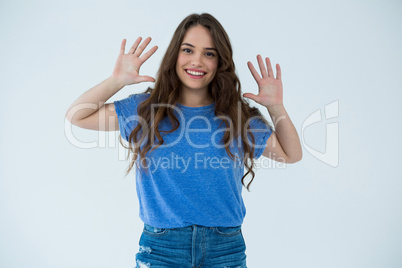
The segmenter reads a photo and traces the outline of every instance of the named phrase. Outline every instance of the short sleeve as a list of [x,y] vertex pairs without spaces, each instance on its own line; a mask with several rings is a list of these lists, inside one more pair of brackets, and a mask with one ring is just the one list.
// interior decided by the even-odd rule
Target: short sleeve
[[254,136],[255,145],[252,144],[251,136],[249,139],[249,144],[250,146],[254,146],[255,149],[254,154],[254,158],[257,159],[261,156],[264,151],[266,147],[267,141],[271,135],[272,133],[272,128],[268,125],[264,123],[264,121],[259,118],[252,118],[249,123],[250,127],[249,133],[250,131]]
[[115,110],[117,115],[120,133],[123,139],[127,141],[130,134],[134,128],[135,128],[139,121],[137,110],[139,104],[151,94],[133,94],[128,97],[114,102]]

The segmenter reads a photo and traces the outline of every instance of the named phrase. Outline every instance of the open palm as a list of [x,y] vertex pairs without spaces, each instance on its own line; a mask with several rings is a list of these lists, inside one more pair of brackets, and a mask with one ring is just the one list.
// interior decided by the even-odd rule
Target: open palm
[[126,55],[125,52],[126,38],[122,41],[119,55],[115,64],[112,76],[114,76],[118,81],[124,85],[128,85],[143,82],[153,82],[156,80],[150,76],[141,76],[139,73],[141,65],[151,56],[154,54],[158,47],[155,46],[141,56],[142,53],[149,43],[150,43],[151,39],[149,36],[140,46],[141,38],[139,36]]
[[283,104],[283,87],[281,77],[281,70],[279,64],[276,65],[276,70],[277,76],[275,79],[270,60],[267,56],[266,60],[265,58],[268,71],[262,59],[261,55],[257,55],[257,59],[262,77],[258,73],[251,62],[248,62],[248,66],[252,74],[258,85],[259,89],[258,95],[247,93],[243,94],[244,97],[249,98],[266,107],[270,106],[281,105]]

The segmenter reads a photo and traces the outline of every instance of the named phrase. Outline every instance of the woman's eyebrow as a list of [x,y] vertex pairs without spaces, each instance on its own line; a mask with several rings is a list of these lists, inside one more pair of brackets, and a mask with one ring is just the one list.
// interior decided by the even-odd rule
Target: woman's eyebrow
[[[181,45],[185,45],[195,48],[194,46],[188,43],[184,43]],[[217,49],[215,48],[203,48],[206,50],[212,50],[217,51]]]

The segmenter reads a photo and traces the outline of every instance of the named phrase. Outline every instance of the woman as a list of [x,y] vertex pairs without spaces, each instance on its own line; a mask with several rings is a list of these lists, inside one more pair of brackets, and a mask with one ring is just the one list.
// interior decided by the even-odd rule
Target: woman
[[[247,191],[255,175],[252,169],[255,159],[263,155],[277,161],[293,163],[301,159],[302,153],[298,135],[283,105],[281,71],[277,64],[277,78],[274,77],[269,57],[265,59],[267,70],[261,56],[257,56],[261,77],[249,61],[248,66],[259,87],[259,95],[246,93],[242,96],[240,82],[235,72],[231,45],[227,34],[221,25],[212,15],[204,14],[193,14],[185,18],[177,28],[161,63],[154,88],[149,88],[143,93],[131,95],[126,99],[104,104],[108,99],[126,85],[156,80],[152,77],[139,75],[140,66],[157,50],[155,46],[143,54],[151,39],[147,38],[142,44],[140,37],[125,55],[126,39],[122,41],[120,52],[112,74],[109,78],[86,92],[73,103],[65,116],[75,125],[89,129],[110,131],[119,129],[122,136],[128,143],[129,152],[133,152],[133,157],[126,174],[136,165],[136,184],[140,207],[140,217],[145,224],[139,243],[140,249],[136,256],[137,267],[246,267],[245,242],[240,228],[246,212],[241,194],[245,176],[251,174],[252,178],[247,187]],[[243,97],[252,99],[267,108],[275,124],[275,132],[256,108],[250,107]],[[96,104],[96,111],[77,107],[87,104]],[[244,166],[248,171],[244,175]]]

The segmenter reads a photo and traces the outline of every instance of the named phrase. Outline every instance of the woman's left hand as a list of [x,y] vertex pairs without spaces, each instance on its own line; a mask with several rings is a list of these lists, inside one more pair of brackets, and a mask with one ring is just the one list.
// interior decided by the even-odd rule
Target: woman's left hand
[[259,87],[259,91],[258,95],[247,93],[243,94],[243,97],[249,98],[266,107],[273,107],[279,105],[283,105],[283,87],[281,79],[281,70],[279,64],[276,65],[276,72],[277,76],[275,79],[270,60],[267,56],[266,60],[265,58],[268,69],[268,72],[263,61],[261,55],[257,55],[257,59],[262,76],[262,78],[258,73],[251,62],[247,63],[250,70]]

